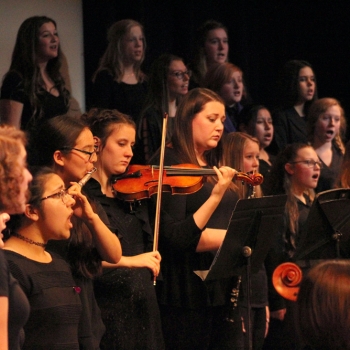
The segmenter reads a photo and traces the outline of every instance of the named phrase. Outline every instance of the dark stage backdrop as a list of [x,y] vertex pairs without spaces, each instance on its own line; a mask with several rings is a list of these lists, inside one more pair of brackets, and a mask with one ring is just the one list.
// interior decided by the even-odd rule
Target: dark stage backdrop
[[160,53],[169,52],[183,57],[186,62],[190,62],[193,54],[193,45],[195,30],[207,19],[216,19],[227,26],[229,33],[230,52],[229,57],[231,62],[241,67],[244,73],[248,88],[254,102],[273,107],[276,76],[279,69],[288,59],[301,59],[309,61],[314,67],[318,83],[319,97],[334,97],[340,100],[346,111],[350,117],[350,65],[349,61],[350,51],[350,12],[347,0],[338,1],[300,0],[288,1],[280,0],[145,0],[83,0],[84,44],[86,92],[87,99],[89,98],[91,78],[106,47],[106,33],[111,24],[120,19],[129,18],[135,19],[144,25],[147,44],[146,58],[143,69],[147,73],[151,63]]

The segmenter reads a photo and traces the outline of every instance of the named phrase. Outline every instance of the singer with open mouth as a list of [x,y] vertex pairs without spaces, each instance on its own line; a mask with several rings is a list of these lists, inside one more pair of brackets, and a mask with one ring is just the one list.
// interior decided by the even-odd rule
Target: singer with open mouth
[[[100,311],[95,299],[92,280],[102,271],[102,261],[117,263],[121,257],[121,248],[119,240],[104,223],[101,218],[105,217],[103,209],[90,199],[84,201],[88,214],[83,219],[72,217],[73,226],[69,239],[64,241],[50,241],[47,249],[57,252],[65,258],[70,265],[77,285],[81,287],[80,297],[83,308],[79,326],[79,342],[82,347],[95,349],[99,347],[100,341],[105,331],[105,327],[102,321]],[[68,192],[71,193],[82,188],[83,194],[85,189],[81,185],[92,175],[97,158],[94,138],[89,128],[78,118],[66,116],[58,116],[43,122],[38,131],[38,135],[35,140],[36,157],[29,157],[30,165],[49,166],[58,174],[63,181]]]

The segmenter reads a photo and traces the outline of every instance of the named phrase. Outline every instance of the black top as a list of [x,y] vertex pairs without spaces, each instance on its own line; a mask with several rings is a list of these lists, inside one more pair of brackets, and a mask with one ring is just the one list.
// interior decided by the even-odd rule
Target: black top
[[[146,110],[143,114],[142,118],[139,122],[138,128],[138,138],[136,147],[136,151],[133,158],[132,163],[137,164],[144,164],[154,155],[161,145],[163,124],[164,118],[159,111],[152,107]],[[166,141],[170,141],[174,125],[175,117],[171,117],[169,116],[167,120],[167,126]]]
[[24,340],[24,334],[23,327],[27,321],[29,316],[30,308],[28,300],[18,282],[11,274],[3,252],[0,248],[0,296],[8,298],[9,307],[8,318],[9,350],[21,350]]
[[[263,159],[259,159],[259,173],[263,175],[263,183],[261,184],[261,188],[264,195],[268,193],[268,187],[269,181],[272,165],[271,165],[264,160]],[[271,164],[273,164],[275,157],[271,155],[269,155],[269,159]]]
[[[208,270],[215,255],[211,252],[196,253],[196,249],[202,232],[194,222],[193,215],[209,197],[213,188],[213,183],[205,182],[202,188],[193,194],[183,195],[171,195],[163,192],[161,221],[159,239],[159,249],[162,256],[162,271],[163,281],[157,285],[159,300],[161,304],[192,309],[196,309],[211,306],[225,305],[229,302],[228,294],[232,285],[225,283],[221,286],[215,284],[208,290],[205,284],[193,271],[198,270]],[[222,229],[227,229],[232,212],[238,199],[237,194],[231,191],[227,191],[215,212],[210,219],[206,227]],[[181,163],[178,159],[173,149],[167,148],[165,154],[164,165],[173,165]]]
[[123,82],[118,83],[106,69],[98,73],[94,82],[90,107],[104,108],[109,109],[116,109],[120,112],[131,116],[135,121],[139,119],[147,91],[147,83],[145,82],[134,84],[127,84]]
[[[164,349],[163,340],[158,306],[151,271],[146,268],[132,268],[120,267],[118,268],[106,268],[102,276],[95,279],[94,283],[96,299],[99,305],[106,328],[106,332],[101,341],[101,349],[147,349],[151,350]],[[149,222],[147,201],[142,201],[130,213],[130,203],[124,203],[117,199],[108,197],[103,194],[99,183],[95,179],[90,179],[84,188],[91,197],[100,202],[107,214],[112,231],[117,232],[122,248],[123,256],[132,256],[151,251],[153,244],[153,232],[150,226]]]
[[306,117],[300,117],[294,107],[284,110],[280,110],[273,113],[274,133],[274,139],[268,149],[274,154],[275,154],[284,149],[288,144],[295,143],[307,143]]
[[4,250],[5,254],[8,261],[11,272],[18,280],[29,301],[31,309],[29,320],[24,327],[25,333],[25,341],[23,349],[46,349],[66,349],[68,350],[79,349],[78,338],[78,326],[81,313],[81,305],[79,294],[81,287],[76,285],[72,277],[70,269],[67,263],[57,255],[53,253],[51,263],[43,263],[32,260],[12,251]]
[[[79,244],[73,246],[70,242],[73,237],[83,233],[76,230],[83,229],[81,219],[77,217],[72,217],[73,229],[71,229],[71,237],[67,240],[53,240],[49,241],[46,250],[55,252],[60,255],[70,265],[73,277],[77,285],[81,287],[81,291],[79,294],[82,305],[82,313],[80,318],[78,335],[80,348],[86,350],[95,350],[100,349],[100,342],[102,337],[105,332],[105,327],[102,320],[101,313],[95,298],[93,284],[93,280],[82,275],[77,269],[77,260],[82,259],[83,253],[86,257],[87,264],[93,260],[102,260],[95,246],[91,246],[88,252],[85,246],[82,253],[76,254],[82,251],[81,245],[82,245],[81,239],[75,238],[76,241],[79,241]],[[93,205],[95,212],[99,215],[102,220],[106,221],[106,215],[102,207],[89,199]]]
[[324,167],[321,170],[320,175],[316,189],[316,193],[328,190],[333,189],[336,181],[338,178],[340,172],[343,159],[343,156],[339,150],[333,146],[332,149],[332,160],[330,165],[328,166],[323,162],[321,158],[320,159]]
[[[21,120],[21,129],[26,130],[32,129],[34,127],[31,120],[30,124],[29,122],[35,112],[30,102],[29,97],[24,91],[23,81],[20,75],[17,72],[13,71],[6,75],[1,88],[1,99],[7,99],[19,102],[23,104],[23,110]],[[42,90],[38,97],[43,110],[42,118],[47,119],[67,113],[68,109],[68,105],[65,102],[64,96],[61,95],[57,97],[44,90]],[[36,117],[39,115],[36,112]]]
[[236,103],[233,107],[225,106],[225,110],[226,118],[224,122],[224,131],[227,133],[233,132],[237,131],[239,126],[240,120],[240,114],[243,108],[242,104],[240,103]]
[[[305,204],[297,198],[297,202],[299,214],[298,225],[298,230],[295,237],[295,241],[296,249],[298,248],[298,244],[300,240],[300,234],[304,229],[310,210],[312,203],[310,199],[307,195],[304,195],[306,202],[306,204]],[[284,235],[285,249],[286,255],[291,257],[295,254],[295,249],[292,244],[291,239],[291,235],[292,237],[290,230],[288,226],[285,227]]]

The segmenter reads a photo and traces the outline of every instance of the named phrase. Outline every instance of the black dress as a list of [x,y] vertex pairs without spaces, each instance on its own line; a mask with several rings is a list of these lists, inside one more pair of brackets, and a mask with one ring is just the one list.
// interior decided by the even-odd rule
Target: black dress
[[[154,155],[161,145],[162,137],[163,117],[161,112],[157,110],[153,107],[151,107],[144,112],[140,121],[138,125],[138,139],[136,143],[136,149],[134,152],[134,156],[131,163],[138,164],[145,164]],[[175,117],[169,117],[167,120],[167,126],[166,139],[167,141],[171,139],[173,129],[174,125]]]
[[9,350],[19,350],[22,348],[25,336],[23,328],[28,319],[30,310],[29,302],[18,282],[11,274],[3,252],[0,248],[0,297],[7,297],[9,305],[8,320],[8,330]]
[[[261,188],[264,195],[268,193],[268,188],[270,175],[272,166],[269,163],[262,159],[259,159],[259,173],[263,175],[263,183],[261,184]],[[269,155],[269,159],[271,163],[272,164],[274,163],[275,157],[271,155]]]
[[[230,291],[237,283],[237,278],[221,280],[214,283],[206,284],[193,272],[197,270],[208,270],[213,260],[215,252],[207,252],[197,253],[196,249],[202,232],[194,222],[193,215],[209,197],[214,186],[207,181],[200,190],[192,194],[184,195],[171,195],[163,192],[162,203],[161,224],[159,238],[159,250],[162,256],[161,268],[162,280],[157,283],[157,293],[160,306],[164,336],[167,349],[239,349],[243,347],[243,339],[241,323],[237,308],[234,314],[235,322],[226,321],[231,309],[230,301]],[[227,229],[232,212],[238,199],[237,194],[231,191],[227,191],[217,209],[211,217],[206,227],[210,228]],[[173,165],[181,163],[172,149],[167,148],[164,165]]]
[[295,143],[307,143],[306,118],[300,116],[297,112],[294,107],[284,110],[280,110],[273,113],[274,132],[274,136],[273,140],[271,144],[268,148],[269,152],[275,155],[280,151],[284,149],[288,144]]
[[343,159],[343,156],[340,151],[333,146],[332,149],[332,160],[330,165],[328,166],[323,162],[321,158],[320,159],[323,165],[321,170],[320,175],[316,189],[316,193],[328,190],[333,189],[336,181],[338,178],[340,172]]
[[[290,301],[285,299],[284,302],[287,310],[283,321],[271,318],[270,321],[270,329],[264,345],[264,350],[277,349],[294,350],[303,348],[303,345],[297,330],[296,323],[296,302]],[[285,245],[284,250],[284,261],[288,261],[293,260],[293,256],[295,251],[294,244],[297,248],[300,243],[301,233],[304,229],[310,210],[312,203],[308,196],[304,195],[307,204],[305,204],[297,198],[298,212],[299,210],[298,231],[294,239],[292,236],[290,230],[287,226],[288,219],[286,213],[285,218],[285,224],[281,231]]]
[[[18,73],[13,71],[6,75],[1,88],[1,99],[7,99],[19,102],[23,104],[23,110],[21,118],[21,130],[30,130],[35,129],[36,124],[34,123],[32,118],[34,113],[34,110],[30,102],[29,97],[24,91],[23,79],[21,77]],[[68,109],[68,105],[65,100],[64,96],[60,95],[57,97],[44,90],[43,89],[38,96],[42,110],[42,118],[47,119],[67,113]]]
[[49,263],[43,263],[32,260],[10,250],[4,250],[12,274],[17,278],[30,303],[31,311],[28,321],[24,327],[25,333],[25,340],[23,349],[50,350],[62,349],[73,350],[79,350],[78,337],[78,326],[81,313],[81,304],[79,296],[80,289],[75,283],[72,277],[68,264],[56,254],[52,254],[52,261]]
[[134,84],[127,84],[123,82],[118,83],[114,78],[106,69],[98,73],[93,84],[93,91],[90,103],[89,102],[90,107],[104,108],[109,109],[116,109],[120,112],[128,115],[132,117],[135,122],[139,119],[147,91],[147,83],[145,82]]
[[[101,349],[111,350],[116,349],[143,349],[156,350],[164,348],[159,312],[151,271],[146,268],[131,268],[122,267],[105,269],[103,275],[95,279],[94,285],[96,299],[101,310],[102,318],[107,328],[101,342]],[[112,230],[117,232],[122,248],[123,256],[132,256],[144,253],[152,250],[152,232],[148,220],[148,206],[144,201],[136,208],[134,213],[130,213],[130,205],[114,198],[106,197],[101,191],[100,183],[91,178],[84,187],[89,196],[100,202],[107,214],[109,221]]]
[[[53,240],[49,241],[46,250],[54,252],[58,254],[70,265],[73,278],[77,286],[81,287],[81,291],[79,294],[82,306],[82,313],[80,319],[78,332],[79,340],[79,346],[81,350],[96,350],[100,349],[101,338],[105,332],[105,327],[101,316],[101,312],[97,304],[96,299],[94,294],[93,279],[82,275],[77,266],[77,260],[81,260],[83,255],[85,256],[85,260],[91,262],[94,260],[102,260],[96,248],[94,247],[87,251],[86,246],[81,248],[81,244],[71,244],[70,239],[77,235],[82,234],[82,232],[79,233],[75,230],[81,228],[81,219],[73,216],[72,218],[73,228],[71,231],[71,236],[69,240]],[[105,219],[105,214],[103,209],[96,205],[96,203],[92,203],[96,209],[96,213],[100,216],[102,220]]]

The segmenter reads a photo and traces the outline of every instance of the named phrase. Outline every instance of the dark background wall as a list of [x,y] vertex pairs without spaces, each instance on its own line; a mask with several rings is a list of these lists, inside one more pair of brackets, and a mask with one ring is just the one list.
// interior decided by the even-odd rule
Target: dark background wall
[[337,1],[307,0],[179,0],[83,0],[85,78],[88,98],[91,78],[106,47],[106,33],[111,24],[120,19],[129,18],[135,19],[144,25],[147,44],[147,51],[143,69],[146,73],[153,59],[163,52],[168,52],[179,55],[189,62],[193,54],[193,43],[195,30],[206,20],[215,19],[226,25],[229,31],[230,61],[241,67],[244,73],[248,88],[254,102],[261,103],[272,106],[277,72],[288,59],[303,59],[309,61],[314,67],[318,83],[319,97],[331,96],[339,99],[350,116],[350,71],[349,67],[350,45],[350,6],[348,0]]

